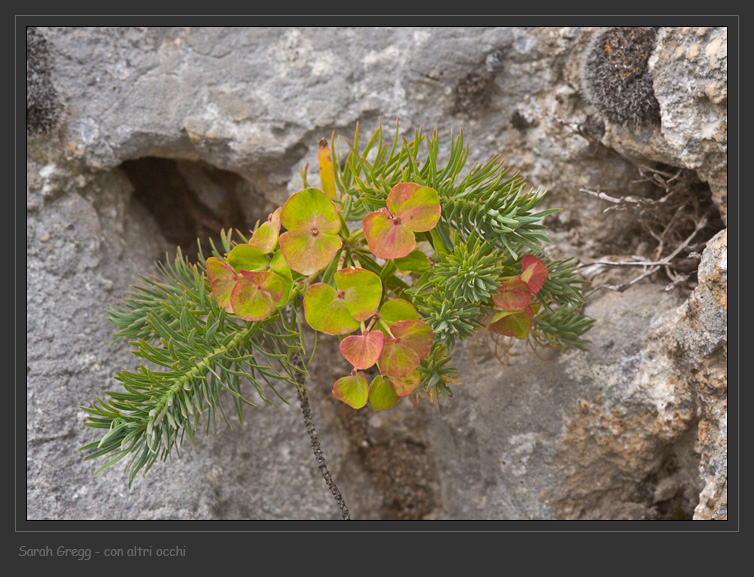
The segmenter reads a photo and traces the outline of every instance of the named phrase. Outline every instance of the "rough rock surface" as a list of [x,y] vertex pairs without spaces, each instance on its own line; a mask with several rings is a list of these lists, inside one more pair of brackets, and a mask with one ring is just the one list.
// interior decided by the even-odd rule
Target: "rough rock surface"
[[647,61],[653,77],[654,94],[659,102],[662,119],[660,126],[648,126],[639,130],[608,122],[603,143],[626,157],[645,163],[654,161],[677,167],[683,167],[696,171],[701,180],[709,184],[715,202],[723,218],[727,219],[727,28],[686,27],[682,28],[661,28],[657,35],[655,50]]
[[708,244],[699,267],[699,285],[679,312],[679,321],[674,335],[683,354],[680,364],[684,374],[690,374],[693,393],[697,396],[698,440],[701,457],[700,473],[704,486],[693,518],[700,519],[727,519],[727,418],[728,396],[727,376],[728,362],[727,314],[728,310],[727,293],[727,229],[717,234]]
[[[53,122],[27,138],[27,519],[339,519],[339,512],[318,473],[297,404],[249,409],[246,423],[202,439],[168,464],[159,463],[128,491],[122,463],[95,477],[98,463],[83,462],[76,449],[97,437],[83,425],[83,407],[116,385],[111,375],[136,364],[130,352],[111,345],[107,309],[168,250],[219,226],[249,227],[300,187],[299,168],[316,165],[317,142],[334,131],[351,138],[358,120],[362,134],[371,134],[379,119],[390,134],[397,117],[402,133],[438,128],[443,148],[461,128],[473,162],[499,154],[533,186],[548,189],[547,204],[565,209],[550,221],[555,251],[584,260],[621,250],[636,227],[579,188],[643,196],[653,187],[638,178],[637,163],[655,162],[692,170],[709,185],[722,214],[727,208],[725,172],[727,67],[725,29],[660,29],[649,64],[662,120],[657,128],[622,127],[601,120],[582,91],[583,59],[597,30],[582,28],[34,28],[34,45],[45,47],[45,93],[53,100],[39,108],[58,111]],[[585,312],[596,319],[590,351],[551,354],[544,362],[522,351],[505,367],[481,346],[463,345],[456,359],[464,383],[440,410],[405,402],[387,412],[353,411],[332,399],[329,389],[344,368],[319,355],[312,366],[311,404],[325,455],[354,519],[723,519],[727,510],[727,276],[724,230],[704,250],[697,289],[663,293],[664,279],[651,278],[623,292],[600,290],[589,297]]]

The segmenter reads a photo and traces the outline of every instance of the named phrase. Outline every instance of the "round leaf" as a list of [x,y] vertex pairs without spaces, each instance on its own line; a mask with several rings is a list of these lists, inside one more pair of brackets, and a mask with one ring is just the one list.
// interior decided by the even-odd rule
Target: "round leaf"
[[283,206],[280,217],[282,226],[290,231],[303,229],[310,230],[315,229],[321,233],[329,233],[334,234],[339,232],[341,228],[341,220],[336,205],[321,191],[315,188],[306,188],[290,197]]
[[419,320],[407,320],[405,321],[398,321],[391,326],[391,331],[395,340],[396,344],[401,344],[411,349],[416,352],[420,359],[424,358],[429,354],[434,338],[434,334],[432,328],[426,322]]
[[362,221],[362,227],[370,251],[379,258],[390,259],[405,257],[416,247],[416,240],[414,234],[405,226],[390,216],[389,212],[385,208],[366,215]]
[[392,299],[385,302],[379,310],[379,317],[390,326],[399,321],[406,320],[419,319],[419,315],[416,309],[409,301],[402,299]]
[[254,233],[248,244],[259,249],[266,254],[272,252],[277,244],[281,224],[280,215],[282,206],[270,214],[267,221],[261,224]]
[[273,256],[270,262],[270,270],[279,276],[282,280],[284,289],[284,293],[282,299],[275,305],[281,307],[288,303],[293,284],[292,273],[290,268],[284,258],[282,252],[276,252]]
[[382,350],[383,342],[383,334],[379,331],[371,331],[362,335],[353,335],[345,337],[340,344],[340,349],[342,356],[357,369],[366,369],[374,365],[379,357]]
[[322,232],[314,232],[310,229],[302,228],[283,233],[279,239],[280,247],[286,261],[291,269],[305,275],[310,275],[326,267],[332,260],[342,245],[342,240],[338,235]]
[[238,281],[231,294],[231,303],[235,314],[246,321],[257,321],[265,319],[271,315],[275,307],[274,303],[282,298],[283,292],[283,286],[282,279],[273,273],[267,272],[258,272],[242,271],[242,277]]
[[383,342],[383,346],[381,354],[378,360],[378,365],[380,370],[385,376],[392,377],[401,377],[415,370],[419,365],[421,361],[419,354],[410,347],[387,336]]
[[354,375],[344,377],[336,381],[333,387],[333,394],[335,398],[343,402],[356,409],[364,407],[368,401],[369,393],[369,387],[367,382],[365,373],[358,372]]
[[496,333],[506,336],[514,337],[520,339],[525,339],[531,329],[533,318],[533,310],[531,306],[527,306],[524,310],[506,313],[498,320],[490,325],[489,329]]
[[388,196],[386,202],[388,209],[405,227],[414,232],[427,232],[436,226],[441,214],[441,207],[439,200],[438,193],[432,188],[409,182],[404,182],[394,186]]
[[378,275],[370,271],[354,267],[338,270],[334,275],[334,279],[337,289],[345,294],[345,302],[348,309],[354,319],[361,322],[367,320],[377,312],[382,295],[382,284]]
[[369,388],[369,403],[374,410],[381,410],[390,408],[396,404],[401,398],[395,392],[389,382],[380,375],[378,375],[373,380]]
[[427,271],[431,268],[431,262],[425,253],[418,249],[414,249],[409,255],[394,260],[397,269],[402,272],[415,272],[419,273]]
[[229,312],[234,312],[230,301],[231,293],[236,283],[238,276],[233,267],[221,260],[215,257],[211,257],[206,260],[207,277],[210,283],[211,293],[213,297],[218,304]]
[[242,270],[241,274],[244,278],[255,285],[257,289],[268,293],[274,302],[279,302],[282,298],[284,294],[284,286],[283,279],[276,274],[268,271],[256,272]]
[[238,273],[242,270],[253,271],[262,271],[268,268],[269,262],[263,251],[256,247],[251,246],[247,244],[241,244],[234,247],[227,256],[227,261]]
[[494,303],[499,309],[508,311],[521,310],[530,304],[531,298],[531,292],[529,287],[521,278],[504,279],[497,287],[497,293],[492,295],[492,299]]
[[421,380],[419,371],[416,370],[402,377],[396,378],[389,378],[387,379],[395,392],[399,397],[406,397],[415,391],[419,386]]
[[345,303],[344,295],[340,296],[334,287],[323,283],[315,283],[308,288],[303,300],[305,317],[308,324],[315,330],[332,335],[341,335],[348,334],[359,328],[360,323],[352,317]]
[[547,277],[549,272],[545,264],[535,256],[531,255],[525,255],[522,260],[523,271],[518,277],[527,284],[532,294],[537,294],[543,285]]

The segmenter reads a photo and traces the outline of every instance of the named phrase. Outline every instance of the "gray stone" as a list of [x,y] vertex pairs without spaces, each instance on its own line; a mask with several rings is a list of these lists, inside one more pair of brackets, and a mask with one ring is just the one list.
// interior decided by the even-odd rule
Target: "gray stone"
[[[36,31],[48,49],[46,76],[62,108],[54,129],[27,139],[27,518],[32,519],[339,519],[339,512],[316,467],[293,390],[282,390],[292,404],[247,409],[246,419],[183,448],[179,459],[157,464],[128,491],[124,461],[94,477],[100,463],[82,462],[77,449],[99,437],[83,425],[83,407],[119,384],[111,376],[139,364],[126,348],[110,344],[113,328],[106,316],[141,274],[153,273],[153,262],[175,249],[171,231],[195,236],[201,228],[231,221],[250,227],[302,186],[299,170],[309,162],[309,184],[317,186],[317,142],[335,131],[351,140],[358,121],[363,142],[380,121],[390,136],[398,118],[402,134],[439,129],[442,155],[460,129],[470,146],[470,164],[498,154],[533,186],[549,190],[543,206],[564,208],[552,220],[552,253],[588,261],[620,248],[619,240],[635,235],[635,222],[579,191],[583,187],[639,196],[652,194],[652,185],[638,179],[637,164],[656,161],[695,171],[711,188],[720,211],[726,210],[723,156],[727,141],[725,109],[727,51],[723,29],[661,29],[650,64],[662,122],[656,129],[602,125],[581,89],[584,58],[595,28],[225,28],[39,27]],[[543,361],[518,347],[505,366],[480,342],[461,346],[455,359],[463,382],[439,409],[405,400],[388,412],[354,411],[331,398],[332,383],[348,370],[333,339],[324,339],[310,369],[309,393],[316,426],[332,473],[355,519],[614,519],[723,518],[727,510],[727,259],[720,235],[704,250],[697,289],[665,292],[662,278],[649,279],[622,292],[600,290],[589,297],[584,311],[595,319],[590,351],[548,352]],[[136,186],[133,176],[155,158],[170,168],[185,220],[167,223],[179,210],[148,208],[168,199],[168,188]],[[608,278],[629,279],[627,270],[616,270],[591,279],[594,286]]]
[[624,156],[644,163],[659,162],[696,171],[701,180],[709,184],[716,204],[724,220],[727,220],[727,29],[723,27],[664,27],[659,29],[655,51],[649,59],[649,68],[653,76],[654,93],[660,105],[661,125],[644,127],[640,130],[609,123],[603,143],[619,152]]

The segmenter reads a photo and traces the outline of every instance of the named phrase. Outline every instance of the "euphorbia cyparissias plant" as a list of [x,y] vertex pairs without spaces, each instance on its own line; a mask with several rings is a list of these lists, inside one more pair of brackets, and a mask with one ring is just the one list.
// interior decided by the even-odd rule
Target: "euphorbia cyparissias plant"
[[[389,299],[379,274],[352,265],[324,275],[321,281],[312,283],[324,270],[340,262],[345,242],[353,260],[366,258],[364,247],[355,233],[344,227],[339,209],[330,196],[315,188],[309,187],[294,194],[255,231],[247,245],[237,245],[227,256],[227,263],[215,257],[208,259],[207,271],[213,297],[230,312],[247,321],[260,321],[270,316],[284,299],[286,277],[292,283],[291,275],[280,276],[282,260],[286,269],[305,276],[295,283],[297,292],[303,293],[304,317],[311,328],[322,333],[341,337],[340,352],[353,367],[351,374],[338,379],[332,387],[335,398],[357,409],[371,401],[374,408],[381,409],[416,391],[422,381],[418,367],[430,354],[434,340],[433,328],[424,321],[411,303],[402,299]],[[402,182],[393,186],[386,198],[386,208],[368,213],[362,220],[363,239],[371,256],[388,261],[396,258],[404,269],[412,261],[427,269],[432,265],[424,253],[420,253],[427,263],[416,257],[411,261],[404,260],[417,248],[416,233],[428,233],[440,222],[441,210],[438,194],[434,189],[411,182]],[[546,280],[549,271],[543,262],[533,255],[525,255],[521,262],[522,272],[514,277],[503,277],[492,299],[494,313],[489,323],[490,331],[523,340],[530,333],[535,312],[531,302]],[[379,372],[373,380],[377,385],[371,388],[364,371],[375,366]],[[381,305],[388,309],[386,317],[377,313]],[[395,399],[388,394],[386,385],[392,389]],[[280,226],[288,230],[279,235]]]
[[[296,291],[303,294],[304,317],[312,329],[330,335],[348,336],[341,341],[340,352],[354,367],[352,374],[337,380],[332,389],[335,397],[355,408],[362,408],[369,400],[369,388],[364,371],[376,365],[384,377],[383,383],[389,383],[399,398],[414,393],[420,382],[418,366],[430,353],[433,341],[433,329],[420,319],[415,307],[406,301],[404,306],[392,307],[392,315],[385,319],[380,318],[378,311],[386,295],[380,276],[373,272],[353,265],[336,270],[327,280],[311,283],[323,270],[338,262],[344,241],[352,240],[351,232],[343,226],[339,210],[329,196],[317,189],[309,187],[294,194],[255,231],[248,243],[234,247],[225,260],[215,257],[207,258],[207,272],[212,295],[221,307],[247,321],[261,321],[273,314],[277,306],[287,303],[285,285],[293,283],[291,274],[282,275],[281,260],[287,270],[306,276],[295,283]],[[407,182],[396,184],[388,195],[386,203],[390,210],[374,211],[363,219],[363,236],[372,255],[381,258],[402,258],[416,248],[415,232],[428,232],[438,223],[441,211],[437,193],[434,189]],[[358,246],[351,243],[348,249],[358,252]],[[382,408],[385,403],[374,402],[373,406]],[[279,234],[280,226],[288,230]],[[350,335],[360,329],[361,335]]]
[[418,130],[411,141],[396,133],[392,145],[384,141],[381,126],[362,147],[357,131],[344,159],[322,139],[318,151],[320,189],[307,183],[306,168],[301,173],[304,186],[246,236],[238,230],[221,232],[221,248],[211,242],[212,254],[205,258],[201,243],[196,263],[189,262],[179,249],[173,262],[157,263],[158,277],[144,276],[109,317],[136,356],[148,361],[135,371],[119,371],[115,378],[126,390],[109,391],[89,408],[87,426],[106,430],[101,440],[81,448],[90,452],[86,460],[109,456],[101,471],[129,455],[129,483],[138,471],[147,472],[157,459],[167,460],[177,445],[203,427],[206,434],[224,408],[219,395],[229,393],[242,422],[245,407],[255,405],[248,397],[249,384],[256,399],[273,406],[278,398],[287,401],[277,388],[291,383],[304,400],[307,354],[304,325],[339,342],[339,352],[353,369],[332,384],[333,397],[355,408],[389,409],[402,399],[428,399],[439,409],[439,399],[449,399],[459,379],[451,358],[458,343],[481,333],[497,346],[510,347],[523,340],[529,348],[587,348],[583,336],[594,321],[579,313],[584,301],[571,259],[549,260],[543,246],[548,240],[543,219],[558,209],[537,210],[545,192],[527,189],[523,177],[511,176],[498,158],[466,168],[468,149],[461,134],[451,140],[445,165],[440,162],[440,140],[436,130],[430,138]]

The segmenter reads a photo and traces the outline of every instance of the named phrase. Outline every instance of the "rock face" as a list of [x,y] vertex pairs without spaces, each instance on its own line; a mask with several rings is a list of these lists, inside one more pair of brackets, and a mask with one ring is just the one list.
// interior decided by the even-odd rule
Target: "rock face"
[[661,123],[643,127],[640,131],[634,127],[628,128],[618,123],[609,123],[603,142],[624,156],[644,163],[653,161],[694,170],[704,182],[709,184],[715,203],[723,218],[727,221],[727,28],[694,28],[661,28],[657,33],[655,50],[647,58],[652,79],[653,93],[659,104]]
[[[596,319],[589,352],[567,351],[540,359],[521,350],[504,366],[483,341],[463,345],[455,358],[463,383],[440,409],[404,402],[386,412],[354,411],[331,398],[331,385],[345,369],[326,355],[328,340],[311,366],[310,399],[323,450],[353,519],[727,519],[727,233],[723,223],[727,212],[727,40],[725,28],[660,28],[650,33],[652,48],[635,63],[660,112],[648,124],[621,123],[596,104],[584,70],[600,39],[631,37],[623,31],[585,28],[38,28],[27,31],[27,368],[27,519],[337,519],[341,517],[317,470],[293,391],[281,390],[293,404],[249,409],[243,426],[236,420],[182,450],[180,459],[158,464],[128,491],[123,462],[94,477],[101,463],[83,462],[77,449],[98,437],[81,423],[94,397],[117,387],[113,373],[139,365],[127,350],[112,345],[108,309],[164,255],[222,227],[248,228],[301,187],[300,168],[316,165],[317,143],[334,131],[351,139],[358,121],[361,135],[370,135],[379,120],[390,135],[398,118],[401,134],[437,128],[444,151],[460,129],[470,146],[470,163],[499,154],[533,186],[547,189],[546,205],[564,209],[549,221],[554,253],[586,262],[650,245],[627,212],[604,212],[606,204],[580,188],[644,198],[658,195],[654,184],[640,177],[638,165],[685,170],[719,214],[694,240],[701,257],[698,275],[668,293],[662,271],[620,292],[602,289],[590,293],[584,312]],[[591,278],[593,285],[629,281],[636,269],[615,268]]]
[[683,374],[691,375],[692,392],[697,396],[698,442],[702,457],[700,468],[701,477],[705,485],[695,510],[695,519],[727,519],[727,362],[727,229],[717,234],[708,244],[699,268],[699,285],[679,312],[679,320],[674,335],[683,353],[681,364]]

